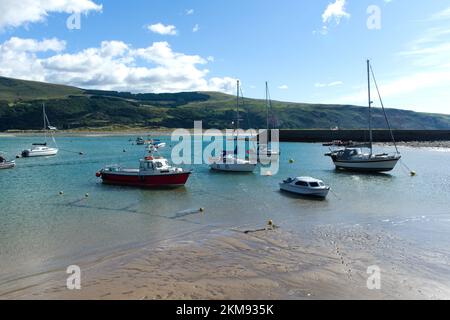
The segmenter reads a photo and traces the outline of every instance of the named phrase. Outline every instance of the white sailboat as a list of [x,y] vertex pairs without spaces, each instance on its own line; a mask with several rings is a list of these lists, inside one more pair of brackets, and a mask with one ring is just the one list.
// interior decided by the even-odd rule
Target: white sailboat
[[[252,173],[256,168],[257,164],[247,160],[238,158],[237,148],[234,153],[230,154],[225,152],[219,157],[211,160],[210,168],[217,171],[232,172],[245,172]],[[237,84],[237,108],[236,110],[237,114],[236,129],[237,135],[234,139],[237,145],[239,138],[239,129],[240,125],[239,110],[240,86],[240,83],[238,79]]]
[[[393,170],[401,157],[396,145],[393,133],[387,117],[375,77],[369,60],[367,60],[368,85],[369,107],[369,133],[370,139],[369,144],[360,146],[349,147],[326,154],[326,156],[331,157],[337,169],[366,172],[388,172]],[[371,117],[372,113],[371,86],[371,73],[373,78],[384,114],[396,150],[396,154],[374,154],[373,149],[373,136],[372,121]],[[368,149],[368,152],[364,152],[364,149]]]
[[[274,150],[269,143],[265,144],[258,143],[258,154],[261,158],[261,156],[272,157],[277,157],[281,154],[279,150]],[[269,90],[268,84],[267,80],[265,84],[266,86],[266,127],[267,137],[269,140],[270,134],[270,113],[272,110],[272,105]]]
[[[43,104],[43,113],[44,131],[45,143],[34,143],[31,149],[27,149],[22,151],[22,157],[34,157],[53,156],[57,155],[59,150],[57,147],[48,147],[47,138],[47,130],[54,131],[57,129],[55,127],[51,126],[48,120],[45,109],[45,104]],[[53,141],[56,146],[56,142],[52,134]]]

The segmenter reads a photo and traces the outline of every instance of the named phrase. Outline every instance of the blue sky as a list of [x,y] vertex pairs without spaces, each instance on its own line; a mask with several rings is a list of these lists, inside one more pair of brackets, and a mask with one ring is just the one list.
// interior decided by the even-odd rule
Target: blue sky
[[[366,105],[366,86],[365,59],[371,58],[386,106],[426,112],[450,113],[450,20],[450,4],[440,0],[420,1],[390,0],[293,0],[289,1],[255,0],[236,1],[232,0],[176,0],[57,0],[0,0],[0,75],[35,80],[62,83],[81,87],[146,92],[213,90],[232,92],[236,78],[242,80],[245,97],[264,98],[264,82],[269,81],[272,98],[286,101]],[[373,4],[379,9],[381,29],[368,29],[367,20],[373,16],[366,11]],[[73,12],[81,12],[81,29],[67,29],[66,21]]]

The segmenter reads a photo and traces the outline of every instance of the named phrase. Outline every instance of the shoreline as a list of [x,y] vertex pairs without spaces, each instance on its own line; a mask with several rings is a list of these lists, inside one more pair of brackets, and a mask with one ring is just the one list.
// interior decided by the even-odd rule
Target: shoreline
[[[171,136],[172,131],[163,129],[165,130],[141,131],[87,131],[60,131],[54,135],[57,137],[121,137],[119,136],[128,137],[147,136],[162,137]],[[400,147],[421,148],[446,149],[450,149],[450,140],[438,140],[422,141],[418,140],[416,141],[399,141],[395,143]],[[29,137],[41,136],[43,132],[35,131],[22,131],[20,132],[0,132],[0,138]],[[374,142],[374,145],[381,147],[392,147],[394,146],[392,142]],[[296,143],[306,143],[315,144],[324,143],[328,141],[308,142],[302,142],[300,141]],[[295,141],[284,141],[287,143],[295,143]]]
[[[450,266],[446,265],[447,257],[437,257],[380,229],[356,225],[346,227],[324,226],[315,228],[311,233],[313,240],[304,238],[281,229],[252,232],[246,234],[240,230],[212,231],[193,234],[182,238],[162,241],[154,246],[146,245],[139,248],[117,253],[108,257],[98,257],[95,263],[79,263],[82,273],[81,290],[69,291],[66,287],[66,272],[62,270],[20,281],[20,287],[4,289],[0,284],[0,299],[9,299],[118,300],[239,299],[245,300],[282,299],[295,300],[304,299],[450,299],[450,281],[443,275],[438,276],[427,266],[430,261],[437,267],[450,272]],[[368,290],[367,285],[367,266],[379,265],[382,271],[382,290]]]

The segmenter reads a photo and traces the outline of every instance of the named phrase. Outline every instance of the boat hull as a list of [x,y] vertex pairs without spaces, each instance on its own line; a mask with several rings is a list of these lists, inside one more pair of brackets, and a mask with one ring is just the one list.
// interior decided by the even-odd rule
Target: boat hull
[[102,180],[104,184],[120,185],[125,186],[132,186],[146,188],[171,187],[179,187],[185,185],[191,173],[189,172],[178,173],[168,174],[148,175],[144,175],[128,173],[107,173],[103,172],[101,175]]
[[244,172],[251,173],[255,170],[257,165],[255,164],[247,163],[249,164],[238,164],[234,163],[226,164],[227,163],[221,164],[215,163],[210,165],[211,169],[216,171],[231,172]]
[[334,164],[338,170],[342,170],[362,172],[388,172],[393,170],[397,164],[400,158],[395,158],[393,159],[378,160],[362,161],[348,161],[334,160]]
[[318,188],[315,189],[306,187],[294,186],[290,184],[285,183],[281,183],[283,184],[280,184],[280,190],[287,192],[292,193],[303,196],[310,197],[322,198],[326,198],[330,190],[330,187]]
[[14,161],[7,161],[5,162],[1,162],[0,165],[0,170],[5,169],[10,169],[15,167],[16,165]]
[[22,152],[22,156],[27,158],[34,157],[42,157],[51,156],[55,156],[58,154],[58,150],[56,149],[52,149],[50,150],[40,151],[26,150]]

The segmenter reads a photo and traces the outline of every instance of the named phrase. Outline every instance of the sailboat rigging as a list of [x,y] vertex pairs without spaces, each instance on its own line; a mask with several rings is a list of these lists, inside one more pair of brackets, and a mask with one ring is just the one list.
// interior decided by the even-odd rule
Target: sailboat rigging
[[[271,101],[268,82],[266,81],[265,85],[266,91],[266,127],[267,139],[271,139],[270,130],[270,120],[272,117],[272,124],[274,127],[273,114],[272,101]],[[279,150],[273,150],[270,145],[268,141],[264,141],[267,143],[259,143],[258,146],[258,155],[261,156],[265,156],[270,157],[277,156],[281,155]]]
[[59,150],[55,140],[53,134],[50,134],[54,143],[56,147],[48,147],[47,136],[47,132],[49,131],[51,132],[56,130],[57,127],[51,126],[46,113],[45,104],[43,104],[42,109],[43,113],[43,117],[44,143],[33,143],[31,149],[27,149],[21,152],[23,157],[34,157],[49,156],[53,156],[57,155]]
[[236,124],[235,122],[236,136],[233,138],[236,144],[236,148],[233,153],[228,153],[225,150],[219,158],[211,159],[210,169],[218,171],[233,172],[252,172],[256,169],[257,164],[245,159],[239,159],[237,149],[239,137],[240,123],[240,97],[241,91],[240,86],[240,82],[238,79],[237,84],[236,112]]
[[[353,171],[372,172],[385,172],[392,171],[401,158],[399,151],[396,144],[392,129],[389,122],[375,77],[370,61],[367,60],[368,97],[369,119],[369,144],[358,147],[348,147],[343,150],[336,150],[325,155],[331,157],[337,169]],[[372,107],[373,103],[371,96],[371,76],[372,76],[380,101],[384,115],[386,121],[396,150],[396,154],[374,154],[373,141]],[[364,153],[362,148],[368,148],[370,153]]]

